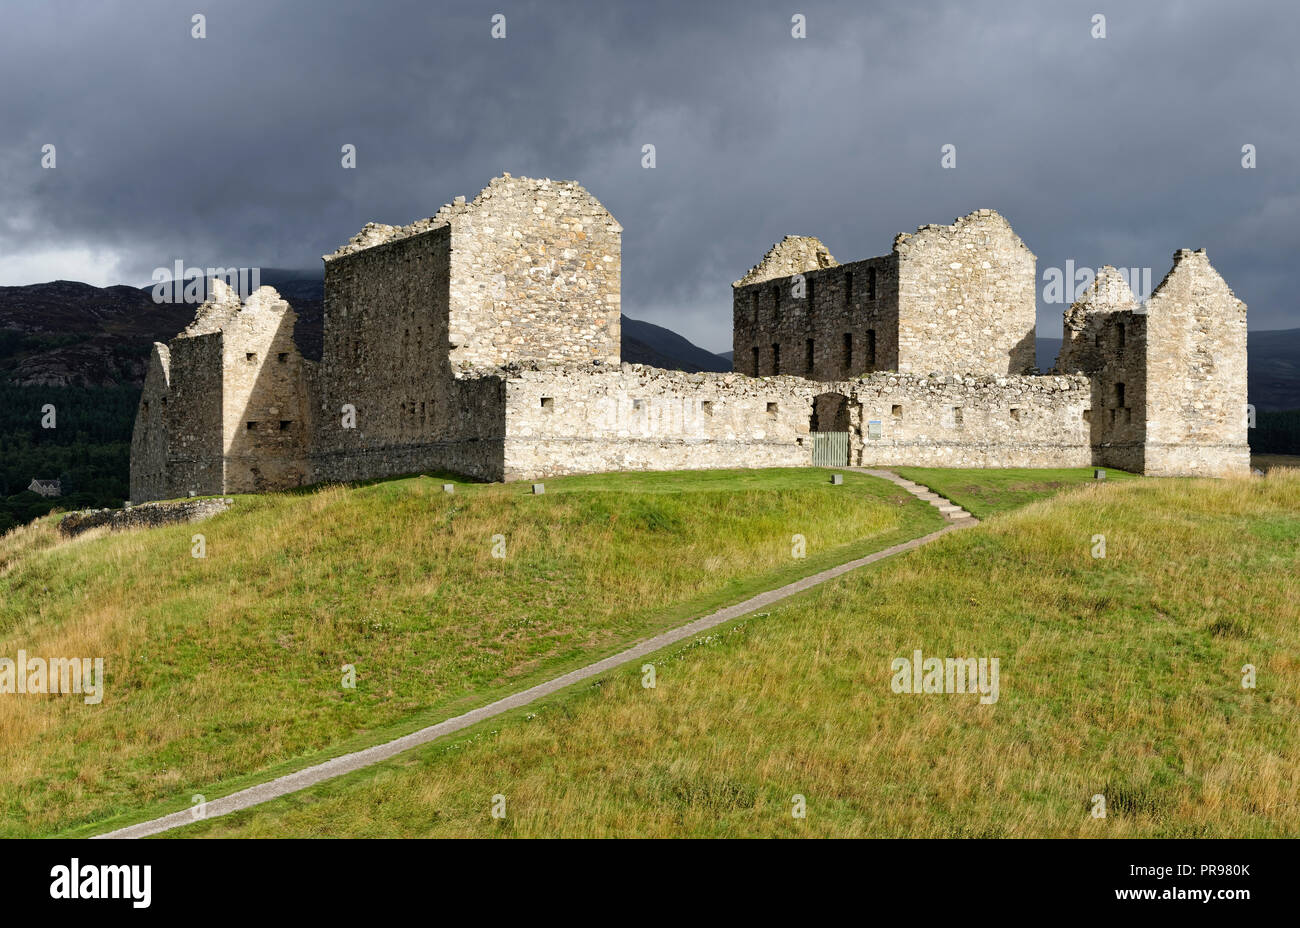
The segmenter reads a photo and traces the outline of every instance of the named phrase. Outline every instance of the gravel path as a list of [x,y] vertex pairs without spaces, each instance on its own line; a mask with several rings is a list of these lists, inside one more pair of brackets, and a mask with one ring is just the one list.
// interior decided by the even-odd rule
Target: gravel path
[[[885,479],[936,505],[950,522],[943,529],[839,565],[769,591],[657,635],[616,654],[465,713],[385,743],[335,758],[205,803],[207,819],[245,809],[377,763],[510,710],[518,708],[571,685],[609,671],[671,645],[826,582],[848,572],[920,546],[977,520],[927,489],[883,470],[848,468]],[[188,809],[96,836],[100,838],[141,838],[195,822],[192,811]],[[964,514],[956,517],[935,499]]]

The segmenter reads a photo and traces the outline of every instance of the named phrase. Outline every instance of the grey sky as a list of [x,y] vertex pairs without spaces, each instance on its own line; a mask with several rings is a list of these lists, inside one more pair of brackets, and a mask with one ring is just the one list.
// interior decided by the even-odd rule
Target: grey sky
[[[311,267],[369,220],[402,224],[428,215],[456,195],[472,196],[497,173],[577,179],[623,223],[623,312],[671,327],[714,351],[730,348],[730,286],[783,234],[816,235],[841,262],[888,252],[895,234],[990,206],[1005,214],[1045,268],[1066,264],[1149,267],[1157,284],[1178,247],[1202,247],[1250,310],[1251,329],[1300,327],[1289,283],[1300,240],[1300,123],[1297,112],[1300,6],[1295,3],[924,2],[632,3],[242,0],[92,2],[5,0],[0,48],[0,285],[60,278],[145,284],[154,268],[181,260],[197,266]],[[1059,335],[1062,306],[1040,305],[1040,335]],[[342,170],[340,146],[357,145],[358,169]],[[195,11],[207,16],[207,39],[189,37]],[[792,14],[806,15],[808,39],[790,37]],[[40,169],[41,146],[57,146],[57,168]],[[507,38],[490,38],[491,16],[507,16]],[[957,146],[957,168],[939,166],[943,144]],[[657,168],[640,167],[644,143],[657,146]],[[1243,170],[1241,147],[1257,147],[1258,168]],[[1106,39],[1091,37],[1093,13],[1106,15]]]

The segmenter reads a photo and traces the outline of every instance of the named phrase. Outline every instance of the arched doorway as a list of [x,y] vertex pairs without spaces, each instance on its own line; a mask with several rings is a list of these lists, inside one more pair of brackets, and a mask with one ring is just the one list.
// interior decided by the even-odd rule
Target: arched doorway
[[848,397],[841,394],[830,392],[813,397],[810,425],[813,446],[812,461],[813,466],[848,466],[849,460],[850,412]]

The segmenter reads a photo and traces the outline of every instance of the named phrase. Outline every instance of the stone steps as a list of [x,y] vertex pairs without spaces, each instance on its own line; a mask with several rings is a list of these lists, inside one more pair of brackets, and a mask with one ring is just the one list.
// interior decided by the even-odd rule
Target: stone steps
[[960,506],[924,486],[901,477],[887,470],[867,468],[849,468],[857,471],[888,480],[905,490],[916,498],[924,501],[935,507],[946,519],[954,523],[977,524],[979,520]]

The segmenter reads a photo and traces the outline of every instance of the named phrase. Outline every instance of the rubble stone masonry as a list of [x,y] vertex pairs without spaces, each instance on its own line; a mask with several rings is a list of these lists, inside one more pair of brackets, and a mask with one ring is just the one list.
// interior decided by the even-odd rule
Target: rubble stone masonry
[[818,432],[848,433],[848,464],[1013,467],[1112,465],[1143,473],[1227,475],[1247,472],[1245,369],[1246,310],[1201,252],[1182,251],[1146,306],[1140,306],[1114,268],[1104,269],[1086,295],[1066,312],[1064,345],[1054,375],[1034,374],[1035,258],[1001,215],[988,209],[897,237],[889,254],[841,265],[815,237],[786,237],[733,286],[735,374],[692,374],[619,363],[621,225],[577,182],[501,176],[468,202],[462,197],[406,227],[371,223],[325,260],[325,336],[320,365],[301,358],[292,341],[295,313],[273,289],[261,288],[244,303],[219,281],[191,325],[168,344],[154,346],[132,440],[132,500],[265,491],[313,483],[446,471],[494,481],[615,470],[796,466],[811,465]]

